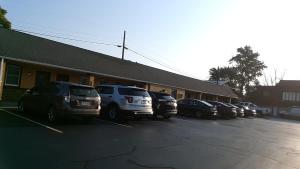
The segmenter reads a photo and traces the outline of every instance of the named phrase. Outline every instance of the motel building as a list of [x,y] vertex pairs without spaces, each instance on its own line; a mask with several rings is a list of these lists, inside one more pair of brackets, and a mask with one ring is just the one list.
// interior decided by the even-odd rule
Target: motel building
[[65,81],[95,86],[101,84],[119,84],[132,85],[144,88],[150,91],[164,92],[170,94],[177,99],[188,98],[192,98],[204,100],[217,100],[227,102],[237,102],[238,96],[227,85],[219,85],[170,72],[141,64],[125,60],[73,46],[66,44],[16,31],[0,28],[0,57],[1,61],[0,74],[0,101],[17,102],[20,97],[28,89],[40,84],[46,83],[50,81]]

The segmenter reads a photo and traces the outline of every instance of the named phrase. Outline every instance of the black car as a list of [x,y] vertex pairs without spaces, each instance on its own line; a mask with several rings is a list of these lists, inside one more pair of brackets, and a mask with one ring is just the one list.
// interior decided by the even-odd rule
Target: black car
[[27,90],[25,94],[21,97],[18,103],[18,110],[21,112],[32,112],[39,113],[45,116],[49,122],[53,122],[62,117],[69,116],[80,116],[86,119],[90,119],[99,115],[100,111],[100,97],[97,92],[93,87],[84,85],[77,84],[66,82],[50,82],[50,83],[34,87],[31,89]]
[[199,100],[195,99],[182,99],[177,102],[178,106],[178,114],[183,115],[192,115],[199,118],[204,117],[213,118],[217,117],[218,114],[217,109],[216,107],[204,101]]
[[169,94],[157,92],[150,92],[149,90],[148,94],[149,93],[152,99],[153,117],[156,118],[157,118],[158,115],[161,115],[166,119],[170,118],[172,115],[176,115],[177,113],[177,103],[175,99],[171,96]]
[[244,109],[244,117],[256,117],[257,115],[256,110],[255,109],[251,109],[247,106],[242,105],[238,104],[235,106],[237,106]]
[[244,117],[245,116],[244,109],[245,108],[234,105],[230,103],[225,103],[228,105],[234,108],[236,108],[238,118],[239,117]]
[[215,101],[209,101],[207,102],[217,107],[218,115],[219,113],[220,117],[225,118],[229,118],[227,117],[234,118],[238,115],[237,114],[236,108],[229,106],[221,102]]

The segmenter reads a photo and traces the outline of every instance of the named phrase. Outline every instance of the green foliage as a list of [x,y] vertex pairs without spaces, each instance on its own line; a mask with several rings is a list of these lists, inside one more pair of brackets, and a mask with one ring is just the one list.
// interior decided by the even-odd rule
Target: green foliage
[[258,82],[257,81],[257,77],[259,77],[263,75],[263,70],[268,67],[262,61],[258,60],[259,55],[260,54],[256,52],[254,53],[250,46],[246,46],[243,48],[238,48],[237,50],[238,54],[230,59],[229,62],[236,67],[237,71],[237,79],[239,83],[239,90],[240,92],[244,92],[245,90],[246,94],[250,89],[251,85],[253,85]]
[[230,59],[229,62],[231,66],[232,67],[223,67],[219,69],[219,71],[215,68],[211,68],[209,72],[210,74],[210,80],[222,80],[226,81],[229,86],[233,88],[238,88],[238,91],[240,95],[250,92],[250,91],[252,87],[250,86],[254,86],[259,85],[259,80],[258,82],[257,78],[263,75],[263,70],[268,67],[263,62],[258,59],[259,55],[259,53],[253,51],[250,46],[246,46],[237,49],[237,54]]
[[236,88],[237,86],[237,81],[236,79],[237,71],[235,67],[231,67],[227,66],[229,67],[213,68],[212,68],[209,70],[210,78],[209,80],[216,81],[225,81],[227,85],[233,88]]
[[1,8],[1,5],[0,8],[0,26],[1,26],[7,29],[10,29],[11,28],[11,24],[10,21],[7,20],[5,16],[7,13],[7,11],[5,9]]

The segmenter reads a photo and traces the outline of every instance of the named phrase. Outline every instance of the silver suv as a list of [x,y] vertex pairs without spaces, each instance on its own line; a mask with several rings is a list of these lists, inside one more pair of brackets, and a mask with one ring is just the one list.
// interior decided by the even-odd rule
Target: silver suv
[[95,87],[101,97],[101,105],[102,109],[106,112],[105,115],[111,120],[116,120],[130,116],[149,115],[153,115],[152,105],[152,101],[150,96],[146,90],[145,89],[131,86],[113,85],[100,85]]

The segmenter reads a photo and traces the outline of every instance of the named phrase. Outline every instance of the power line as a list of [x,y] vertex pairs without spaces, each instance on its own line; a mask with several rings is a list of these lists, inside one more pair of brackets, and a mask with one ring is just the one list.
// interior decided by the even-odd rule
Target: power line
[[[82,36],[84,35],[86,37],[93,37],[93,38],[98,35],[83,32],[73,31],[73,30],[62,28],[53,27],[52,25],[48,26],[46,26],[38,24],[32,23],[26,21],[17,20],[17,24],[16,23],[12,25],[18,25],[18,26],[22,27],[26,27],[30,26],[30,27],[34,26],[38,29],[46,30],[48,33],[50,29],[51,34],[52,33],[58,33],[55,30],[60,31],[59,33],[62,33],[62,31],[64,35],[68,35],[70,37],[74,37],[74,33],[76,36],[76,34]],[[107,41],[105,42],[108,43],[115,43],[117,42]],[[104,41],[100,39],[96,41]],[[23,22],[24,23],[26,24],[24,26]],[[20,24],[21,22],[22,24]],[[69,33],[66,33],[67,32]],[[72,34],[69,34],[70,33]]]
[[101,45],[113,46],[118,47],[121,46],[116,44],[111,43],[99,42],[94,41],[90,41],[79,39],[72,38],[68,38],[60,36],[47,34],[34,32],[30,31],[23,30],[17,29],[13,29],[13,30],[25,33],[33,34],[37,35],[50,37],[54,38],[58,38],[61,39],[74,41],[87,43],[91,43]]
[[73,38],[69,38],[61,36],[51,34],[47,34],[30,31],[18,29],[13,29],[13,30],[25,33],[27,33],[41,36],[45,36],[55,38],[80,42],[89,43],[101,45],[111,46],[120,47],[118,48],[122,47],[136,54],[137,55],[147,59],[159,65],[174,71],[180,73],[178,74],[182,74],[190,76],[192,76],[175,68],[171,67],[171,66],[164,63],[164,64],[159,61],[155,60],[150,57],[144,55],[137,51],[132,49],[118,44],[102,42],[92,41],[85,40],[81,39]]
[[177,69],[173,68],[170,66],[166,64],[162,64],[162,63],[151,58],[144,55],[139,52],[137,52],[137,51],[127,47],[128,50],[138,55],[151,61],[157,64],[159,64],[159,65],[174,71],[177,72],[179,72],[181,74],[187,74]]

